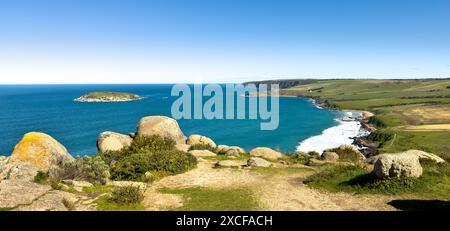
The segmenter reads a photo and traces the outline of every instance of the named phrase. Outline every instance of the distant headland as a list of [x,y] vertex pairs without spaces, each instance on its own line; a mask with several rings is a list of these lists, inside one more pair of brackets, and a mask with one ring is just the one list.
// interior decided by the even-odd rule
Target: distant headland
[[144,98],[140,96],[135,94],[134,94],[122,92],[92,92],[84,95],[78,98],[74,99],[74,101],[79,102],[123,102],[141,100]]

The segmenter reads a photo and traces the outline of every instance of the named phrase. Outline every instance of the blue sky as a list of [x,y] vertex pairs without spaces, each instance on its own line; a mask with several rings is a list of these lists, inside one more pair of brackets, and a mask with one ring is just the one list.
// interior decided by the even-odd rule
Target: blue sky
[[397,78],[450,77],[450,1],[415,0],[272,0],[127,0],[0,0],[0,83],[159,83],[182,82],[240,82],[250,80],[281,78]]

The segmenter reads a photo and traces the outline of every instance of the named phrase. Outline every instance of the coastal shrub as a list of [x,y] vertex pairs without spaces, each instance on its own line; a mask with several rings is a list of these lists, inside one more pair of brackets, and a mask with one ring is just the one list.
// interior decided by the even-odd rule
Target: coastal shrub
[[49,176],[48,172],[38,171],[33,180],[33,182],[40,184],[46,184],[48,180]]
[[152,152],[133,154],[116,162],[111,169],[111,178],[115,180],[126,180],[145,181],[145,172],[156,172],[165,173],[169,175],[182,173],[196,167],[197,161],[195,157],[188,153],[177,150],[165,150],[167,151]]
[[107,164],[111,164],[113,162],[118,161],[129,156],[134,154],[151,153],[163,151],[171,150],[175,149],[176,142],[171,138],[161,137],[157,135],[153,135],[151,136],[137,136],[133,141],[130,146],[124,148],[118,151],[109,151],[104,153],[98,154]]
[[319,159],[320,157],[320,153],[319,153],[315,151],[311,151],[307,153],[310,157],[310,158]]
[[191,146],[190,145],[189,151],[194,150],[208,150],[212,152],[217,152],[217,149],[208,144],[195,144]]
[[289,155],[285,155],[287,156],[286,160],[291,163],[306,164],[308,163],[311,158],[311,156],[303,152],[295,152]]
[[385,143],[391,140],[394,136],[394,135],[392,132],[380,130],[375,130],[377,131],[372,132],[366,139],[373,142],[377,142],[379,145],[379,147],[382,147],[384,144]]
[[383,122],[380,118],[376,116],[373,116],[369,118],[368,123],[376,126],[377,127],[382,128],[387,127],[386,123]]
[[144,198],[143,194],[140,188],[138,187],[130,186],[126,186],[124,187],[120,187],[115,189],[111,192],[111,196],[108,200],[111,202],[121,205],[139,204]]
[[[197,161],[195,157],[188,153],[175,149],[176,142],[170,138],[165,138],[155,135],[151,136],[140,136],[136,137],[129,147],[126,147],[118,151],[102,153],[97,155],[101,158],[110,166],[111,179],[118,180],[148,181],[145,176],[145,172],[151,172],[153,176],[159,177],[162,176],[182,173],[195,167],[197,163]],[[155,180],[152,176],[150,180]]]
[[65,163],[62,167],[52,174],[52,178],[56,180],[64,180],[66,179],[87,181],[94,184],[105,184],[109,176],[109,166],[98,156],[94,156],[92,157],[82,157],[78,158],[71,162]]

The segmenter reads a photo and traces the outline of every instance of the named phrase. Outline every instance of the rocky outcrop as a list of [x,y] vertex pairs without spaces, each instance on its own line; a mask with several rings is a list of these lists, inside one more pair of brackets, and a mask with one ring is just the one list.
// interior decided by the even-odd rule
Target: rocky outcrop
[[360,152],[356,146],[347,144],[344,144],[336,148],[325,150],[325,152],[334,152],[338,155],[340,160],[354,162],[360,162],[364,160],[365,160],[365,156]]
[[335,162],[339,160],[339,155],[334,152],[324,152],[321,156],[321,158],[320,159],[324,161],[331,162]]
[[416,150],[409,150],[404,153],[407,153],[415,155],[419,157],[419,159],[425,159],[433,161],[437,163],[441,163],[445,162],[445,160],[438,156],[434,154],[425,152],[424,151]]
[[194,134],[189,136],[186,141],[186,144],[191,145],[208,145],[212,147],[212,148],[216,148],[217,146],[213,140],[205,136],[201,136],[201,135]]
[[137,127],[137,136],[145,136],[158,135],[162,137],[166,137],[174,139],[178,143],[184,144],[185,140],[184,136],[176,120],[165,116],[149,116],[141,119]]
[[251,157],[251,158],[247,160],[247,164],[248,166],[265,167],[270,167],[272,164],[268,161],[258,157]]
[[[416,156],[420,159],[430,160],[435,162],[437,163],[441,163],[445,162],[445,160],[438,156],[434,154],[418,150],[409,150],[407,151],[395,154],[411,154]],[[364,162],[372,164],[373,164],[383,155],[377,155],[375,156],[374,156],[367,158]]]
[[374,166],[373,172],[378,178],[399,177],[420,177],[422,174],[422,167],[420,164],[418,156],[410,153],[401,153],[399,154],[384,154],[380,155]]
[[26,134],[20,142],[16,145],[14,150],[9,159],[8,164],[18,163],[23,162],[29,163],[37,167],[42,170],[47,170],[54,166],[58,166],[66,162],[74,160],[74,158],[70,155],[65,147],[57,141],[47,134],[35,132],[31,132]]
[[100,134],[97,140],[97,145],[99,152],[104,153],[108,151],[118,151],[125,147],[130,146],[133,140],[129,135],[124,135],[119,133],[111,132],[107,131]]
[[43,195],[51,190],[51,187],[47,185],[42,185],[31,182],[27,180],[2,180],[0,183],[0,208],[15,208],[21,205],[26,205],[30,204],[37,198]]
[[239,156],[241,154],[245,153],[245,150],[243,148],[236,146],[219,145],[218,147],[217,145],[217,152],[220,154],[224,154],[230,156]]
[[265,147],[258,147],[256,148],[255,148],[250,151],[250,155],[254,157],[259,157],[272,160],[276,160],[283,157],[283,156],[281,153],[269,148]]
[[10,157],[0,163],[0,179],[32,180],[38,171],[48,171],[75,159],[68,153],[66,148],[50,136],[43,133],[31,132],[26,134],[20,142],[16,145],[14,150]]
[[189,152],[189,153],[196,157],[208,157],[214,156],[218,155],[208,150],[192,150],[190,151]]
[[191,145],[179,143],[178,142],[175,146],[175,149],[180,150],[178,151],[188,152],[191,146]]
[[23,162],[19,163],[11,164],[9,169],[5,173],[5,177],[6,179],[17,180],[32,180],[40,169],[34,165],[29,163]]

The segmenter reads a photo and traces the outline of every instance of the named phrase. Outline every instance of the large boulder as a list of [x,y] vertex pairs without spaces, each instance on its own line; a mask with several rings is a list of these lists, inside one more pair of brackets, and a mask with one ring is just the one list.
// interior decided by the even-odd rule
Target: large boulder
[[60,166],[66,162],[74,160],[65,147],[49,135],[42,133],[35,132],[31,132],[24,135],[23,139],[16,145],[9,159],[8,164],[13,165],[17,163],[22,163],[24,162],[29,163],[35,166],[41,170],[48,170],[52,167],[56,166]]
[[175,149],[180,150],[178,151],[188,152],[191,146],[191,145],[179,143],[178,142],[175,146]]
[[266,167],[270,167],[272,164],[266,160],[263,159],[258,157],[251,157],[251,158],[247,160],[247,165],[249,166]]
[[425,159],[433,161],[437,163],[441,163],[445,162],[445,160],[438,156],[434,154],[425,152],[424,151],[416,150],[409,150],[404,153],[407,153],[415,155],[419,157],[419,159]]
[[119,133],[111,132],[107,131],[100,134],[97,140],[97,144],[98,150],[102,153],[104,153],[108,151],[118,151],[125,147],[130,146],[133,140],[129,135],[124,135]]
[[276,160],[283,157],[283,156],[281,153],[269,148],[265,147],[259,147],[252,149],[250,152],[250,156],[257,157],[261,157],[266,159],[275,160]]
[[216,148],[216,146],[217,146],[213,140],[205,136],[201,136],[201,135],[194,134],[189,136],[186,141],[186,144],[191,145],[208,145],[212,147],[212,148]]
[[141,119],[137,127],[137,136],[145,136],[158,135],[162,137],[165,137],[174,139],[176,143],[185,144],[185,138],[176,120],[165,116],[149,116]]
[[347,144],[344,144],[336,148],[325,150],[325,152],[332,152],[336,153],[339,157],[340,160],[354,162],[360,162],[365,160],[365,156],[360,152],[356,146]]
[[243,148],[236,146],[219,145],[218,147],[217,145],[217,152],[220,154],[224,154],[230,156],[239,156],[241,154],[245,153],[245,150]]
[[378,178],[407,177],[421,177],[423,169],[420,164],[418,156],[410,153],[402,153],[398,154],[384,154],[380,155],[374,166],[373,172]]
[[321,156],[321,158],[320,159],[324,161],[331,162],[335,162],[339,160],[339,155],[334,152],[324,152]]
[[218,155],[208,150],[192,150],[190,151],[189,152],[189,153],[196,157],[208,157],[214,156]]

